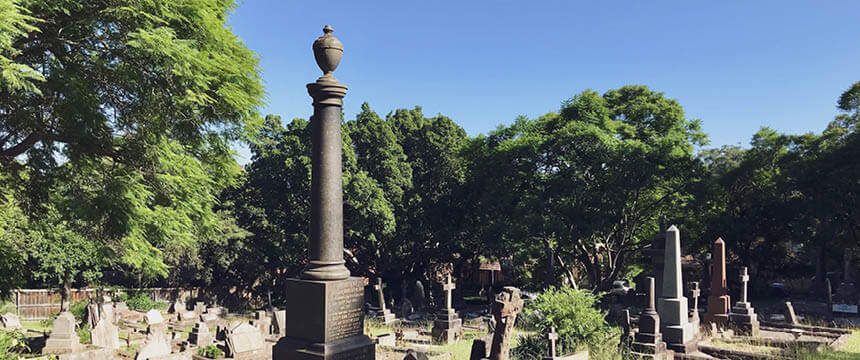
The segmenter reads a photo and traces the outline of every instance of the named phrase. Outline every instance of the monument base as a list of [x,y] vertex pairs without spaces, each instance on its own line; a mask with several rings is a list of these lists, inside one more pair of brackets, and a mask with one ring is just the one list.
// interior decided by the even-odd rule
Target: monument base
[[390,324],[395,322],[396,318],[394,314],[388,309],[383,310],[385,311],[377,312],[377,314],[376,319],[385,324]]
[[460,336],[460,333],[462,329],[462,319],[458,318],[455,312],[452,310],[443,312],[437,315],[437,320],[434,321],[434,325],[432,329],[432,337],[434,342],[445,344],[452,344],[457,341]]
[[749,302],[744,303],[739,301],[732,309],[732,313],[729,315],[731,323],[735,327],[735,331],[739,334],[756,337],[760,332],[760,325],[754,310]]
[[698,323],[688,323],[683,325],[673,325],[665,326],[662,330],[663,339],[666,343],[668,348],[676,352],[685,353],[697,352],[698,335]]
[[332,359],[375,360],[375,346],[368,336],[364,335],[364,313],[363,308],[364,278],[353,277],[343,280],[323,281],[295,279],[288,279],[286,284],[287,296],[287,313],[286,336],[280,339],[272,348],[272,360],[327,360]]
[[708,299],[708,304],[706,313],[704,315],[704,320],[708,323],[714,323],[720,326],[725,326],[729,324],[729,316],[730,298],[727,294],[723,296],[710,296]]

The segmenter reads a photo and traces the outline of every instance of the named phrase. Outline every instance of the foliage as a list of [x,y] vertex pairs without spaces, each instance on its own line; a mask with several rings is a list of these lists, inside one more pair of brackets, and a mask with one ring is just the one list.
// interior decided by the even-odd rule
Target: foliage
[[0,329],[0,360],[17,360],[20,354],[28,352],[29,348],[26,341],[26,335],[24,332],[17,330],[12,330],[12,331]]
[[138,292],[131,297],[126,301],[126,303],[129,309],[143,311],[147,311],[155,308],[155,303],[146,292]]
[[81,323],[85,322],[85,317],[87,314],[87,308],[89,301],[86,299],[81,299],[71,304],[69,310],[74,316],[77,322]]
[[219,357],[223,355],[223,351],[221,349],[214,345],[207,345],[206,347],[198,349],[198,355],[214,359]]
[[[597,309],[597,297],[587,290],[568,288],[550,288],[539,294],[537,298],[526,306],[521,316],[520,326],[535,333],[527,336],[522,342],[523,348],[518,351],[525,355],[538,350],[537,355],[544,354],[549,345],[545,335],[554,327],[559,336],[558,349],[560,353],[573,352],[580,348],[599,349],[607,344],[608,340],[618,335],[616,330],[609,326],[605,319],[606,314]],[[617,339],[612,345],[617,346]]]
[[76,333],[80,340],[81,344],[91,343],[91,331],[90,324],[86,321],[75,328]]
[[30,227],[29,220],[19,206],[19,202],[10,194],[4,194],[0,191],[0,300],[8,298],[11,294],[10,290],[22,286],[25,280],[25,272],[21,271],[28,258],[28,245],[32,243],[37,236]]

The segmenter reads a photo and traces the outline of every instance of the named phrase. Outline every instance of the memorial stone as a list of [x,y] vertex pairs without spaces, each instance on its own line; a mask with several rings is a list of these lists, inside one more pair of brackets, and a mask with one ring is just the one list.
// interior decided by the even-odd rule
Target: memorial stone
[[436,343],[451,344],[457,341],[462,331],[462,320],[458,316],[452,305],[452,293],[456,286],[451,280],[450,273],[447,277],[447,282],[443,284],[443,290],[446,295],[446,308],[438,313],[432,329],[432,338]]
[[647,277],[647,298],[648,300],[646,308],[641,311],[639,318],[639,328],[634,337],[634,341],[631,345],[631,349],[635,358],[642,359],[654,359],[669,360],[674,357],[673,351],[667,349],[667,345],[662,339],[662,335],[660,331],[660,317],[655,308],[655,279],[652,277]]
[[378,297],[379,309],[378,318],[385,324],[389,324],[395,321],[395,316],[386,306],[384,294],[384,288],[387,286],[382,282],[382,278],[377,278],[377,284],[373,286],[377,293]]
[[134,360],[147,360],[154,359],[171,354],[171,349],[170,342],[164,334],[152,333],[147,336],[146,342],[138,351]]
[[712,255],[711,287],[711,294],[708,298],[707,311],[704,316],[704,321],[717,324],[719,326],[724,326],[728,324],[728,316],[730,304],[730,298],[728,294],[726,274],[725,249],[725,242],[719,237],[714,244]]
[[730,320],[739,334],[747,335],[755,337],[759,335],[760,331],[760,325],[756,314],[747,297],[749,277],[747,267],[743,267],[740,279],[742,285],[741,300],[736,303],[731,312],[730,316]]
[[407,354],[404,358],[404,360],[429,360],[429,357],[423,352],[419,352],[411,349],[407,351]]
[[697,351],[698,329],[698,322],[690,322],[688,315],[688,303],[687,298],[683,296],[680,242],[680,236],[678,228],[673,225],[666,232],[663,290],[659,303],[658,311],[661,322],[661,333],[668,347],[676,352],[689,353]]
[[286,332],[286,310],[275,310],[274,313],[273,329],[272,333],[278,337],[283,337]]
[[76,321],[74,316],[71,312],[65,311],[60,314],[54,320],[51,332],[42,351],[43,354],[60,354],[70,352],[75,352],[81,348],[79,338],[75,330],[75,325]]
[[493,316],[496,322],[493,334],[493,339],[490,351],[490,359],[497,360],[506,360],[510,359],[509,341],[513,333],[513,329],[518,313],[523,309],[523,302],[520,291],[517,287],[506,286],[497,296],[493,308]]
[[209,328],[205,322],[197,322],[188,337],[188,342],[193,345],[199,347],[204,347],[213,343],[213,337],[209,330]]
[[825,293],[826,301],[828,312],[832,313],[833,311],[833,303],[832,284],[829,278],[825,278]]
[[91,341],[93,345],[113,350],[120,349],[120,344],[118,327],[106,318],[102,318],[90,332],[91,336]]
[[270,332],[272,321],[271,317],[269,317],[266,311],[256,311],[255,314],[255,318],[253,321],[253,325],[259,330],[261,334],[264,338],[270,334]]
[[375,346],[368,336],[364,334],[364,322],[363,299],[365,280],[359,277],[353,277],[345,266],[343,243],[343,221],[342,162],[341,151],[342,141],[341,130],[342,100],[348,89],[331,75],[339,64],[343,51],[343,45],[332,35],[333,29],[328,25],[323,28],[324,34],[313,43],[313,50],[316,61],[324,75],[315,82],[307,85],[308,92],[313,99],[314,113],[310,122],[312,136],[310,237],[309,241],[308,262],[299,279],[287,279],[286,284],[286,300],[289,319],[286,336],[279,339],[272,352],[273,359],[345,359],[358,360],[375,358]]
[[178,321],[183,322],[188,322],[197,321],[199,318],[196,312],[192,310],[192,311],[185,310],[178,313],[177,316]]
[[0,316],[0,321],[5,329],[10,330],[20,329],[22,326],[19,319],[17,315],[10,312]]
[[197,315],[198,317],[206,312],[206,307],[205,302],[203,302],[199,301],[195,303],[194,310]]
[[173,301],[168,312],[170,313],[174,313],[179,314],[187,311],[187,306],[185,302],[180,298],[177,298],[177,299]]
[[159,311],[155,309],[150,309],[145,315],[145,320],[148,325],[154,325],[163,324],[164,320],[160,312],[161,311]]
[[787,301],[786,301],[783,308],[784,320],[787,323],[793,325],[798,325],[799,323],[791,302]]
[[701,294],[701,290],[698,282],[689,282],[690,289],[690,293],[693,300],[693,308],[690,315],[691,321],[697,322],[699,320],[698,301]]
[[269,356],[264,349],[265,345],[264,340],[258,329],[246,322],[231,330],[231,331],[226,337],[226,342],[228,349],[228,354],[234,359],[240,360],[257,359],[263,359]]

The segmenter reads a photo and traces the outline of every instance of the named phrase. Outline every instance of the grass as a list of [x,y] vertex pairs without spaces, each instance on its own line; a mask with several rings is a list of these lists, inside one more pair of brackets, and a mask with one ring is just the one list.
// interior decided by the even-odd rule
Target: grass
[[49,332],[53,325],[42,321],[22,321],[22,327],[26,329],[33,330],[39,332]]
[[815,353],[811,352],[800,353],[796,354],[796,358],[800,360],[853,360],[860,359],[860,330],[854,330],[848,340],[839,351],[826,350],[824,351]]

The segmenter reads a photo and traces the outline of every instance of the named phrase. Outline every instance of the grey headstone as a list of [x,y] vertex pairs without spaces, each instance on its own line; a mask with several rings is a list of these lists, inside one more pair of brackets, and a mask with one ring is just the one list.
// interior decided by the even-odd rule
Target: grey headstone
[[100,320],[96,326],[91,331],[91,340],[93,345],[113,350],[120,349],[120,343],[118,335],[118,328],[106,318]]
[[160,312],[161,311],[155,310],[157,309],[152,309],[147,312],[145,316],[145,320],[147,324],[152,325],[163,324],[164,320]]
[[394,334],[388,333],[389,334],[385,334],[377,336],[377,340],[379,345],[381,346],[394,347],[396,344],[396,338]]
[[795,325],[799,324],[798,320],[792,305],[791,302],[785,301],[783,309],[783,313],[785,317],[785,322],[790,324]]
[[5,329],[9,329],[9,330],[22,328],[22,326],[18,317],[18,316],[10,312],[0,316],[0,321]]
[[210,332],[208,327],[205,322],[197,322],[189,335],[188,340],[189,343],[198,347],[204,347],[213,343],[213,338]]
[[243,323],[237,327],[233,328],[227,336],[226,341],[230,356],[237,358],[243,358],[258,352],[264,348],[264,341],[258,329],[247,323]]
[[43,354],[58,354],[77,351],[81,347],[78,336],[75,331],[75,325],[76,321],[74,315],[67,311],[62,313],[54,320],[52,330],[44,348],[42,349]]

